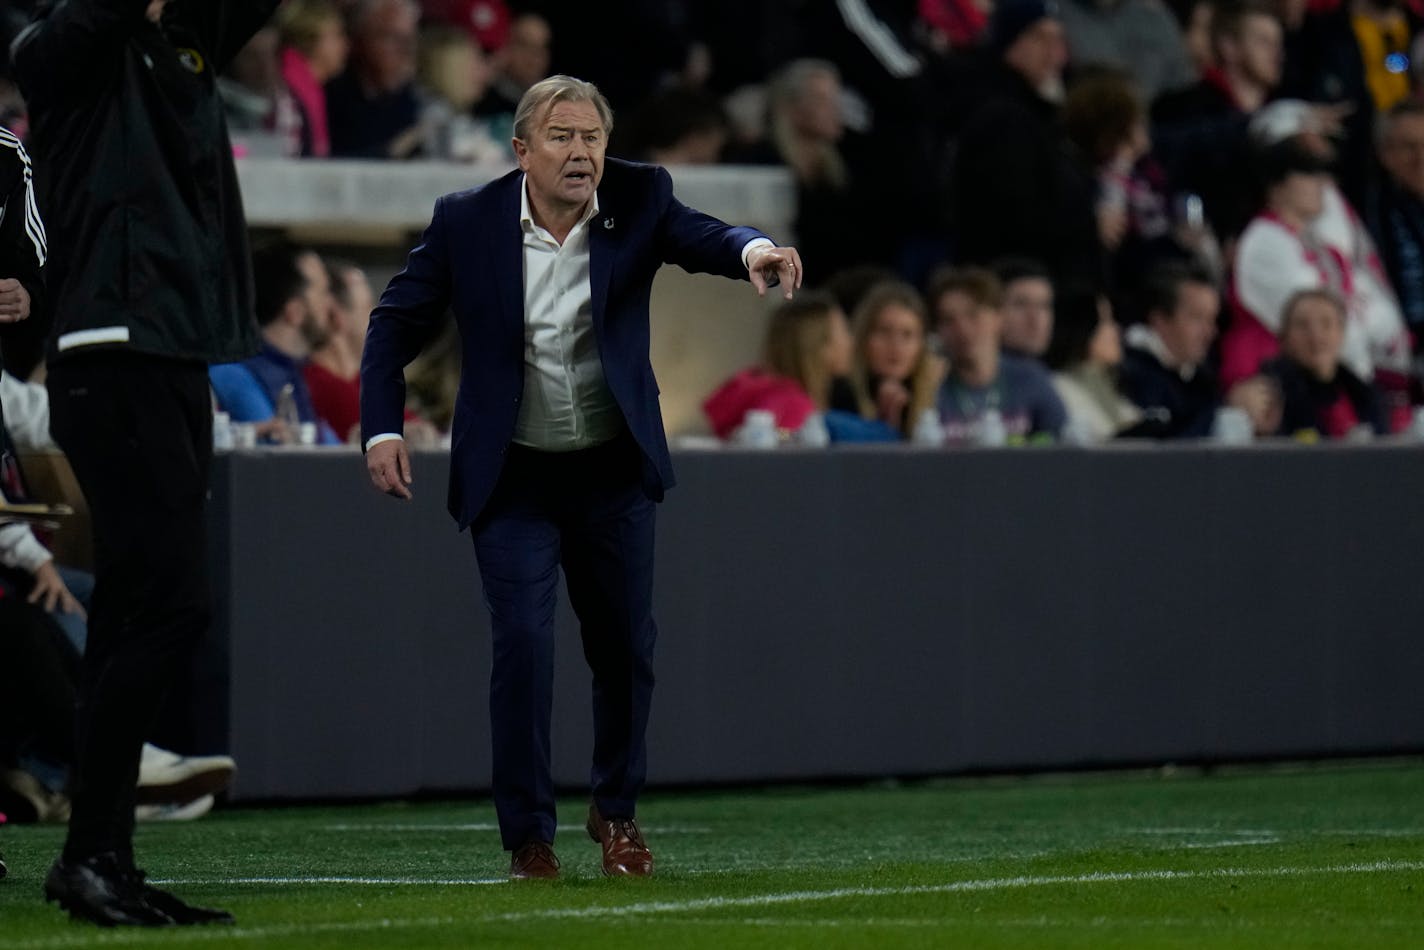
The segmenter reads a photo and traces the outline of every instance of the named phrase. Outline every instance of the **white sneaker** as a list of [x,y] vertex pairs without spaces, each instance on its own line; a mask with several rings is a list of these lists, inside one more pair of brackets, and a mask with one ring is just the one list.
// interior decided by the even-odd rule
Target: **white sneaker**
[[186,803],[179,803],[138,805],[135,809],[135,819],[140,822],[161,821],[188,821],[197,819],[210,812],[215,803],[214,795],[208,794]]
[[230,783],[236,769],[234,760],[228,756],[199,756],[187,757],[145,743],[142,751],[136,801],[140,804],[186,804],[221,791]]

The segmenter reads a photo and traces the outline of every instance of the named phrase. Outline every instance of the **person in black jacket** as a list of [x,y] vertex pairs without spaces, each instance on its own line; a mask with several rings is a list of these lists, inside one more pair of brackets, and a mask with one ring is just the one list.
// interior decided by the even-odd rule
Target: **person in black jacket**
[[77,775],[68,838],[45,883],[45,895],[78,918],[105,925],[159,925],[232,921],[229,914],[192,907],[146,883],[134,864],[132,842],[135,788],[141,746],[169,689],[209,622],[205,500],[213,440],[206,364],[241,360],[257,350],[246,227],[215,77],[273,12],[278,0],[57,0],[15,41],[15,72],[31,109],[31,145],[40,173],[37,181],[53,239],[49,274],[54,324],[48,359],[52,433],[72,464],[93,519],[96,583],[79,703]]
[[31,160],[19,138],[7,129],[0,127],[0,323],[9,324],[26,319],[39,308],[43,290],[41,272],[47,257],[47,237],[34,192]]

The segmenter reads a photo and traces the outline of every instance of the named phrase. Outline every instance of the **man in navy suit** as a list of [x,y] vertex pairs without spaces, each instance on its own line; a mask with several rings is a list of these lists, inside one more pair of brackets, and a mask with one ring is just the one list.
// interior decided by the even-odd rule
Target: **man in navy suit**
[[516,111],[514,146],[520,169],[483,187],[439,198],[430,225],[372,314],[361,371],[362,434],[372,484],[395,497],[410,498],[411,466],[400,432],[405,391],[403,371],[452,308],[462,337],[463,367],[454,421],[449,509],[462,528],[470,527],[492,624],[494,656],[491,689],[494,794],[503,844],[512,853],[511,878],[557,878],[559,863],[552,848],[556,823],[550,759],[554,621],[558,568],[562,566],[593,678],[595,736],[588,832],[600,844],[605,875],[651,874],[653,860],[634,817],[646,770],[646,728],[653,684],[652,659],[656,628],[651,614],[655,505],[674,481],[649,353],[649,295],[661,264],[750,280],[761,294],[778,282],[788,299],[803,277],[799,255],[751,228],[730,226],[678,203],[663,168],[604,159],[613,114],[593,84],[557,75],[528,89]]

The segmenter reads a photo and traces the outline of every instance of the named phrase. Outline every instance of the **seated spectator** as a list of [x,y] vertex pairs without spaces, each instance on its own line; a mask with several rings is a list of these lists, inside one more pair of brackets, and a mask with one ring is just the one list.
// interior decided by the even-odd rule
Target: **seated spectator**
[[332,294],[326,270],[317,253],[279,241],[253,251],[255,302],[263,343],[258,354],[240,363],[211,366],[209,376],[219,408],[229,413],[233,421],[263,423],[262,432],[277,441],[296,441],[296,433],[291,432],[293,413],[297,422],[316,424],[321,444],[340,444],[332,428],[319,420],[302,370],[313,349],[323,345],[331,331]]
[[1216,64],[1193,86],[1158,97],[1151,107],[1152,135],[1156,156],[1162,163],[1175,191],[1199,194],[1204,202],[1206,216],[1223,242],[1241,233],[1256,207],[1251,180],[1240,172],[1249,164],[1247,125],[1249,118],[1267,103],[1281,80],[1283,53],[1282,26],[1273,11],[1260,0],[1247,0],[1217,7],[1212,18],[1211,37]]
[[352,19],[351,56],[345,71],[325,86],[333,156],[405,159],[415,155],[424,147],[428,132],[420,125],[420,105],[415,83],[417,55],[419,9],[413,0],[358,0]]
[[1389,430],[1377,390],[1352,372],[1341,360],[1346,324],[1346,306],[1338,296],[1327,290],[1302,290],[1286,303],[1281,321],[1281,355],[1263,366],[1263,374],[1275,382],[1282,396],[1282,419],[1279,431],[1282,435],[1334,438],[1350,437],[1360,430],[1373,434],[1386,434]]
[[[805,259],[817,262],[805,279],[817,286],[839,270],[865,262],[867,250],[864,235],[874,230],[870,223],[874,219],[865,191],[857,189],[838,144],[845,133],[840,75],[835,66],[828,61],[804,59],[787,64],[770,82],[768,143],[772,159],[789,167],[797,184],[797,209],[794,225]],[[754,160],[756,156],[733,157],[738,161]]]
[[[1312,226],[1324,211],[1329,178],[1327,161],[1294,137],[1266,148],[1259,159],[1266,188],[1265,206],[1242,235],[1236,251],[1231,287],[1232,319],[1222,341],[1221,382],[1227,387],[1258,372],[1261,363],[1278,352],[1279,319],[1286,303],[1297,291],[1326,286],[1353,303],[1355,276],[1351,262],[1337,250],[1325,244]],[[1347,352],[1363,375],[1372,377],[1367,337],[1363,325],[1353,322],[1346,339]]]
[[833,379],[850,374],[854,346],[845,315],[830,297],[805,292],[775,309],[768,324],[761,363],[737,373],[709,396],[702,406],[715,434],[722,439],[730,437],[750,410],[768,410],[774,413],[778,429],[791,433],[799,429],[814,412],[828,410]]
[[349,49],[349,43],[340,10],[329,0],[289,0],[278,10],[277,21],[281,44],[281,72],[287,88],[298,105],[302,118],[300,156],[327,157],[332,153],[324,85],[345,71]]
[[620,156],[665,166],[714,164],[719,161],[729,135],[729,121],[718,100],[706,92],[680,87],[672,87],[655,93],[636,110],[627,123],[620,123],[621,136],[617,133],[610,149]]
[[1043,360],[1053,339],[1054,327],[1054,287],[1047,269],[1032,260],[1011,258],[997,262],[993,269],[1003,289],[1003,317],[1002,348],[1008,354],[1033,360]]
[[996,6],[990,22],[988,54],[992,57],[972,95],[973,102],[958,140],[948,184],[956,261],[986,266],[1004,257],[1028,257],[1044,264],[1059,288],[1081,283],[1095,291],[1107,283],[1103,251],[1095,209],[1096,186],[1091,172],[1074,158],[1060,123],[1066,49],[1056,5],[1046,0],[1005,0]]
[[547,20],[536,12],[523,12],[510,22],[507,42],[495,49],[492,62],[494,74],[490,87],[483,98],[475,107],[475,115],[489,121],[491,134],[496,140],[505,141],[513,137],[515,111],[522,96],[533,85],[548,76],[551,52],[552,32]]
[[949,372],[937,395],[937,404],[949,443],[970,442],[988,413],[998,413],[1008,438],[1017,442],[1035,436],[1057,439],[1066,420],[1066,410],[1053,388],[1048,372],[1036,362],[1002,353],[1002,288],[992,273],[979,268],[943,269],[932,277],[928,297],[943,350],[949,361]]
[[1315,102],[1338,103],[1344,108],[1337,175],[1343,189],[1353,202],[1361,203],[1374,176],[1373,147],[1377,117],[1412,97],[1410,59],[1420,13],[1417,5],[1396,0],[1337,0],[1311,3],[1293,48],[1292,85],[1285,93]]
[[439,25],[422,30],[418,74],[423,97],[422,125],[430,135],[428,157],[474,163],[507,163],[514,159],[509,139],[495,140],[490,122],[473,116],[473,108],[484,96],[492,74],[483,52],[466,31]]
[[[1308,226],[1313,238],[1346,267],[1337,289],[1345,294],[1348,317],[1343,358],[1355,374],[1374,385],[1386,402],[1386,412],[1396,432],[1410,423],[1412,343],[1401,307],[1370,232],[1331,174],[1325,179],[1322,211]],[[1291,140],[1336,168],[1337,152],[1328,135],[1330,129],[1321,126],[1316,108],[1298,100],[1279,100],[1264,108],[1251,122],[1251,137],[1261,148],[1267,148]]]
[[1193,79],[1198,79],[1216,64],[1211,38],[1213,13],[1217,4],[1216,0],[1168,0],[1167,5],[1175,16],[1182,34],[1183,43],[1192,71]]
[[1060,9],[1074,67],[1101,66],[1124,70],[1134,78],[1143,95],[1150,99],[1161,93],[1186,86],[1196,78],[1187,54],[1183,36],[1167,7],[1157,0],[1064,0]]
[[266,27],[256,32],[229,64],[225,73],[217,81],[229,128],[237,139],[245,133],[268,133],[275,143],[272,147],[282,156],[295,157],[301,152],[303,118],[298,104],[283,79],[278,30],[274,27]]
[[1048,356],[1048,364],[1054,369],[1053,384],[1066,409],[1068,420],[1065,432],[1079,443],[1098,443],[1128,432],[1143,418],[1140,410],[1117,390],[1117,373],[1123,358],[1121,335],[1106,298],[1077,295],[1064,300],[1054,326],[1053,344]]
[[508,40],[512,16],[506,0],[421,0],[423,13],[427,22],[442,23],[461,28],[484,50],[500,49]]
[[881,421],[903,437],[908,437],[925,411],[934,409],[938,387],[944,374],[943,362],[929,350],[927,309],[921,296],[910,286],[895,280],[874,285],[857,306],[853,319],[854,363],[848,400],[837,391],[831,407]]
[[[1119,388],[1143,413],[1143,422],[1131,434],[1159,438],[1205,437],[1210,434],[1215,416],[1223,402],[1215,375],[1207,361],[1216,334],[1220,296],[1208,273],[1179,263],[1160,266],[1146,283],[1146,322],[1129,327],[1119,377]],[[1229,390],[1223,403],[1246,411],[1258,436],[1277,432],[1280,420],[1279,396],[1273,386],[1258,376],[1237,382]]]
[[348,261],[326,260],[325,265],[332,298],[329,333],[317,335],[322,340],[313,350],[302,371],[310,392],[315,413],[331,427],[336,434],[350,440],[353,435],[359,438],[359,373],[362,349],[375,297],[366,274],[360,267]]
[[1120,312],[1128,312],[1140,296],[1142,276],[1163,260],[1193,260],[1216,271],[1220,266],[1220,248],[1204,220],[1174,222],[1165,171],[1151,156],[1146,114],[1141,100],[1130,79],[1122,73],[1104,70],[1081,78],[1070,91],[1064,107],[1064,129],[1096,183],[1098,232],[1107,256],[1113,296]]
[[928,46],[938,54],[943,55],[951,51],[971,50],[980,45],[988,23],[987,9],[991,6],[978,0],[921,0],[918,5],[919,14],[928,34]]
[[1409,328],[1412,332],[1415,354],[1424,354],[1424,103],[1409,101],[1395,107],[1383,117],[1378,136],[1378,160],[1385,174],[1366,207],[1366,216]]
[[[80,655],[41,609],[17,597],[0,597],[0,708],[0,809],[12,823],[66,822],[70,810],[66,789],[75,759],[74,712]],[[147,743],[143,746],[137,782],[136,820],[198,818],[213,807],[215,794],[228,785],[236,769],[231,756],[182,756]]]

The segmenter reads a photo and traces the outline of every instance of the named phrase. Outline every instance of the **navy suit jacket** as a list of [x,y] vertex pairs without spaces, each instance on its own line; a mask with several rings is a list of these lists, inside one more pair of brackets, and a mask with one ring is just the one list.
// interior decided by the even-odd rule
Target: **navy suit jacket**
[[[515,171],[482,187],[438,198],[431,222],[400,274],[393,278],[373,311],[363,353],[361,373],[362,442],[380,433],[401,433],[405,395],[404,368],[440,328],[447,307],[452,309],[461,336],[463,365],[453,424],[449,510],[463,530],[479,515],[496,483],[514,432],[522,398],[525,351],[523,236],[520,225],[522,172]],[[749,241],[766,236],[753,228],[733,227],[685,206],[674,197],[670,175],[660,167],[607,159],[598,191],[600,211],[589,223],[592,323],[607,384],[643,454],[643,490],[658,501],[674,480],[649,352],[649,299],[654,276],[664,262],[688,270],[746,279],[740,251]]]

